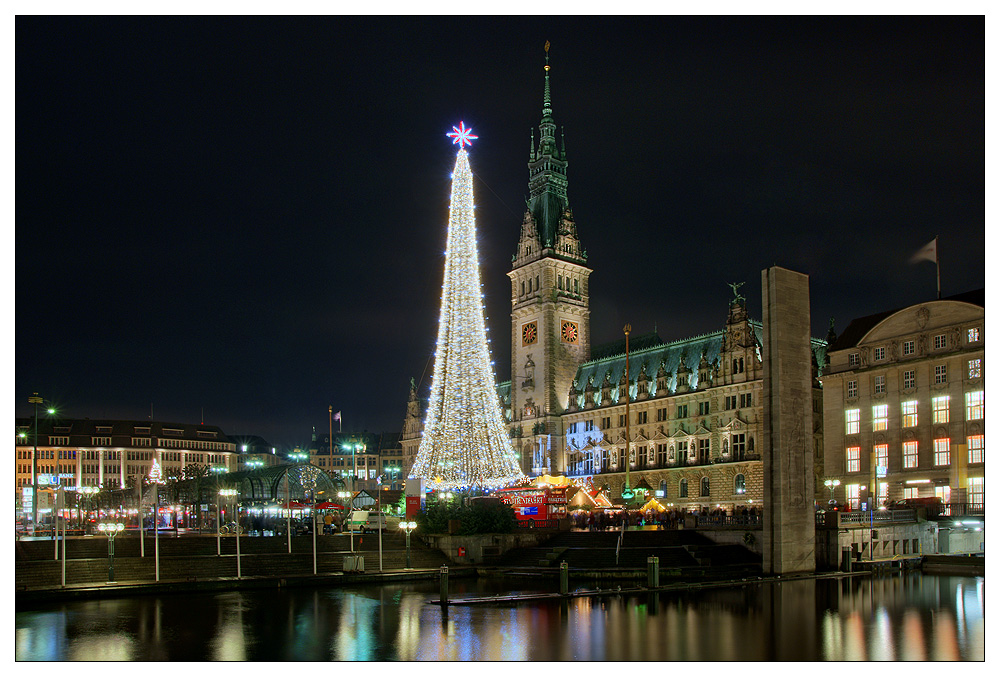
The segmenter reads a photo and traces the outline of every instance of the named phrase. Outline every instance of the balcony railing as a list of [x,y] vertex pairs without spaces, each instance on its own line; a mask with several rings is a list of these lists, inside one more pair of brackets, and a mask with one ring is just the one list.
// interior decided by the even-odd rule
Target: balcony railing
[[762,526],[763,520],[763,515],[756,513],[747,513],[749,514],[723,515],[696,515],[696,526],[710,526],[723,527],[750,528]]
[[[839,515],[839,522],[843,525],[855,524],[857,525],[893,523],[907,523],[916,521],[916,510],[912,509],[894,510],[856,511],[847,512],[825,513],[826,515],[835,514]],[[817,513],[817,522],[824,513]]]

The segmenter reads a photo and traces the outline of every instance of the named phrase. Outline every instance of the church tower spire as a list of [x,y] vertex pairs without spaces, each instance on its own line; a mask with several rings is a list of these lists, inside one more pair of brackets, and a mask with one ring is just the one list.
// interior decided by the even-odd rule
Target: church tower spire
[[567,195],[567,165],[564,132],[558,142],[553,112],[549,52],[550,43],[545,42],[543,103],[537,147],[532,134],[528,164],[528,196],[517,250],[512,259],[512,269],[508,274],[512,282],[511,411],[512,441],[519,452],[522,472],[533,475],[551,471],[565,471],[566,463],[560,414],[566,410],[573,382],[580,364],[590,358],[589,269],[586,265],[587,255],[581,245]]

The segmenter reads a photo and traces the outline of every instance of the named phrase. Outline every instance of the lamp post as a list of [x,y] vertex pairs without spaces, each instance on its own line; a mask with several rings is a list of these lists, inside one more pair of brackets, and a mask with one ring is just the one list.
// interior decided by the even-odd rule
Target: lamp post
[[108,582],[114,582],[114,541],[117,534],[124,530],[125,525],[121,523],[106,523],[102,522],[98,526],[99,531],[108,535]]
[[[349,519],[351,510],[347,510],[343,524],[346,525],[350,535],[350,543],[351,553],[354,554],[353,539],[353,529],[350,528],[350,523]],[[352,497],[352,493],[347,491],[342,491],[337,494],[344,504],[347,505],[347,500]]]
[[830,497],[829,504],[832,505],[835,503],[834,494],[835,488],[840,485],[840,481],[836,479],[828,479],[824,481],[824,485],[828,487],[830,492]]
[[417,526],[416,522],[409,521],[407,522],[401,522],[399,527],[405,530],[406,538],[406,568],[411,568],[410,549],[410,534]]
[[[220,521],[221,515],[220,500],[217,494],[216,500],[217,512],[217,556],[221,556],[221,525]],[[219,475],[227,471],[223,466],[212,466],[211,471],[216,477],[216,481],[217,493],[221,495],[221,490],[219,484]]]
[[[235,489],[219,489],[219,499],[215,504],[215,531],[216,549],[219,555],[222,555],[222,499],[237,495]],[[236,549],[239,550],[240,528],[239,521],[236,524]],[[239,555],[236,556],[236,567],[239,571]]]
[[94,486],[81,486],[76,490],[83,496],[84,502],[84,512],[89,518],[89,497],[99,492],[99,488]]
[[[239,534],[240,528],[238,514],[238,504],[237,507],[236,530],[237,573],[238,579],[241,575],[240,551]],[[225,498],[236,497],[238,492],[235,488],[219,489],[219,496]],[[217,506],[217,525],[221,518],[221,512],[218,503]]]
[[[34,426],[32,464],[32,536],[36,535],[38,515],[38,466],[37,462],[38,452],[37,448],[38,440],[38,405],[45,402],[36,391],[29,399],[29,403],[33,404],[34,418]],[[50,415],[55,413],[54,408],[49,408],[48,412]]]

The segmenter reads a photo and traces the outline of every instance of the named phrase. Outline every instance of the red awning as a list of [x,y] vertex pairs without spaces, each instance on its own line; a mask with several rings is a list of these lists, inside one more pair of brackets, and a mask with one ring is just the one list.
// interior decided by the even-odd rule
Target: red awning
[[316,505],[316,509],[337,509],[341,510],[344,509],[344,506],[334,503],[326,501],[328,502],[323,502]]
[[280,507],[287,509],[298,509],[311,507],[307,504],[301,503],[296,501],[284,502]]

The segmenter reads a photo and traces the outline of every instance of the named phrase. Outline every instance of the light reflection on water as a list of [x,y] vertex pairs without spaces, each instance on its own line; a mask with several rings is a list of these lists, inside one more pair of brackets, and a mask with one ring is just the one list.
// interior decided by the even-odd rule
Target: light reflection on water
[[[376,587],[271,590],[78,601],[19,607],[15,615],[15,656],[17,660],[240,660],[569,661],[636,660],[758,661],[771,660],[984,660],[984,578],[915,575],[759,584],[744,587],[623,597],[580,598],[564,601],[500,606],[452,606],[446,614],[428,602],[438,597],[435,581]],[[491,595],[508,591],[499,580],[457,580],[452,581],[452,597]]]

